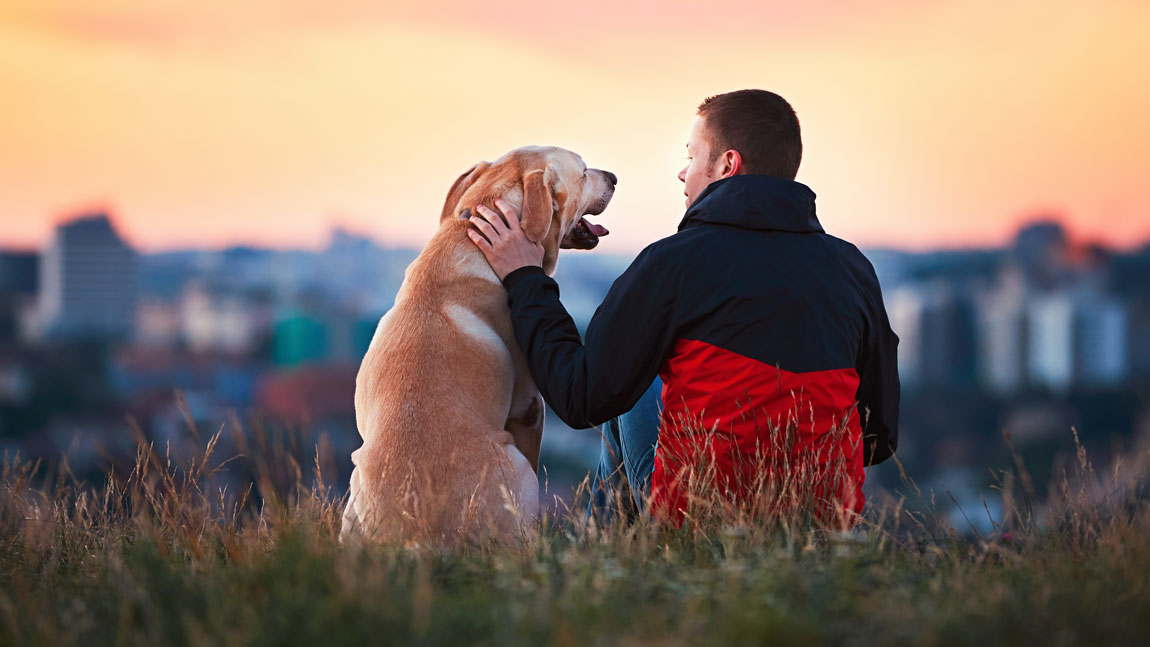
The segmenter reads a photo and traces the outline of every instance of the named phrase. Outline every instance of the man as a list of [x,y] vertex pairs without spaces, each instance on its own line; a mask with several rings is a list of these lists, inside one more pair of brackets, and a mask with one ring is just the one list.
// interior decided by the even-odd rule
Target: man
[[[710,97],[700,105],[687,145],[688,163],[678,176],[684,182],[687,210],[675,234],[648,246],[616,281],[591,321],[584,342],[559,300],[558,285],[541,271],[542,248],[523,237],[514,208],[498,203],[508,222],[484,207],[477,211],[470,234],[508,290],[513,327],[539,390],[560,418],[575,429],[605,423],[604,453],[597,480],[602,487],[620,471],[642,506],[647,494],[656,514],[679,522],[692,514],[692,504],[706,488],[742,503],[768,493],[774,499],[758,511],[791,513],[814,497],[815,517],[841,529],[855,524],[863,505],[863,468],[888,458],[896,449],[899,387],[896,365],[897,337],[891,332],[874,269],[854,245],[825,234],[816,216],[813,191],[794,180],[801,158],[801,132],[794,110],[781,96],[761,90],[744,90]],[[778,484],[809,495],[806,501],[780,494]]]

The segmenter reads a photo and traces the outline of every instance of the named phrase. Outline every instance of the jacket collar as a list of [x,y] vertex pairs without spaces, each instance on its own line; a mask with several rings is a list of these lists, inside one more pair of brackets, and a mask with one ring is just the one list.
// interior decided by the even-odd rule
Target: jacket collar
[[815,193],[802,183],[772,176],[756,175],[737,175],[715,181],[707,186],[688,209],[678,227],[679,231],[701,224],[724,224],[751,230],[803,233],[820,233],[824,231],[815,213]]

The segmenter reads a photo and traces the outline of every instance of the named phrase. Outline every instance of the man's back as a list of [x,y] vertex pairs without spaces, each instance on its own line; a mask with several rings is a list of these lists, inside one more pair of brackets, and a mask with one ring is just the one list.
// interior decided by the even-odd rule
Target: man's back
[[[878,287],[869,263],[853,245],[827,234],[816,223],[806,231],[785,231],[773,228],[770,219],[765,217],[758,223],[718,223],[687,217],[683,231],[660,242],[660,253],[674,259],[674,272],[679,275],[683,311],[676,313],[681,338],[715,341],[725,348],[769,364],[780,364],[789,370],[805,372],[844,367],[844,358],[857,358],[872,313],[877,310]],[[731,214],[729,221],[738,221],[741,214]],[[756,180],[755,175],[742,178]]]
[[514,328],[542,394],[564,421],[575,428],[601,423],[631,408],[657,374],[663,378],[663,415],[651,484],[654,503],[670,506],[672,515],[682,513],[677,486],[687,462],[708,459],[723,474],[736,474],[734,456],[757,453],[780,440],[772,427],[793,428],[800,435],[793,452],[820,460],[845,462],[842,491],[853,511],[861,509],[862,467],[890,455],[896,443],[898,386],[894,363],[897,339],[890,330],[872,268],[853,246],[823,233],[814,212],[814,194],[803,184],[771,176],[740,175],[714,182],[693,202],[676,234],[650,245],[614,284],[590,323],[583,344],[558,302],[558,287],[538,270],[521,270],[507,277]]
[[882,367],[876,355],[886,355],[893,364],[894,337],[887,323],[876,278],[869,263],[854,246],[824,233],[814,214],[814,194],[800,183],[764,176],[738,176],[713,183],[694,203],[680,226],[680,232],[651,246],[649,264],[666,267],[666,277],[677,295],[667,330],[674,339],[662,367],[664,414],[652,483],[653,502],[679,512],[685,504],[680,485],[702,456],[719,476],[744,482],[735,489],[761,488],[771,469],[751,462],[783,461],[791,472],[797,462],[806,461],[808,469],[826,471],[833,462],[838,473],[807,479],[821,499],[832,495],[820,481],[840,479],[834,496],[855,512],[862,510],[862,467],[875,459],[873,451],[864,456],[862,420],[853,406],[858,398],[866,414],[877,414],[867,422],[873,444],[889,450],[894,441],[894,408],[869,400],[859,378],[868,370],[898,384],[892,367]]

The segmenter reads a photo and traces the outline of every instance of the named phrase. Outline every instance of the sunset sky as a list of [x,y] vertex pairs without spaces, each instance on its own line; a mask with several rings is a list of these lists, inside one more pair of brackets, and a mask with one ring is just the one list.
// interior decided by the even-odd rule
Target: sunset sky
[[615,200],[598,221],[612,230],[599,249],[630,253],[673,231],[685,207],[678,172],[696,105],[709,94],[746,87],[770,88],[790,100],[802,121],[805,151],[798,179],[817,192],[820,217],[828,231],[864,246],[941,247],[1000,244],[1035,214],[1063,213],[1074,236],[1128,247],[1150,237],[1150,3],[1139,0],[1043,1],[684,1],[473,2],[405,1],[0,0],[0,247],[41,245],[55,222],[84,209],[106,207],[130,241],[147,250],[240,243],[320,247],[336,223],[394,245],[422,245],[431,235],[448,186],[468,166],[524,144],[562,145],[621,178]]

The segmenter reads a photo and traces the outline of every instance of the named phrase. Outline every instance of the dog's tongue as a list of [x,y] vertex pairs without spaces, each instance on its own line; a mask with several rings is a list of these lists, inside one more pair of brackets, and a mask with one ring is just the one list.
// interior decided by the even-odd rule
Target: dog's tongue
[[591,222],[584,219],[583,221],[590,232],[599,237],[609,234],[609,230],[601,225],[596,224]]

